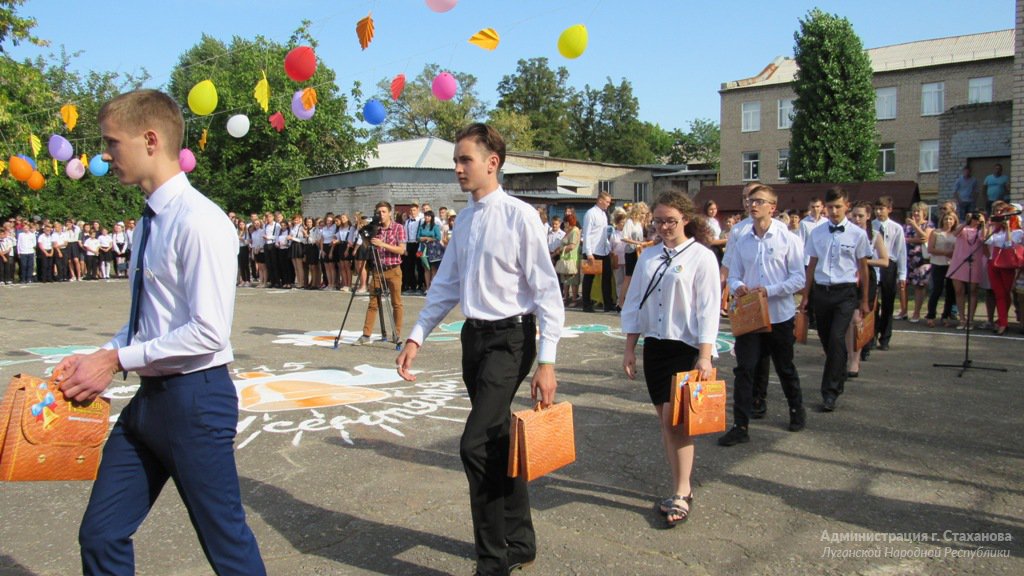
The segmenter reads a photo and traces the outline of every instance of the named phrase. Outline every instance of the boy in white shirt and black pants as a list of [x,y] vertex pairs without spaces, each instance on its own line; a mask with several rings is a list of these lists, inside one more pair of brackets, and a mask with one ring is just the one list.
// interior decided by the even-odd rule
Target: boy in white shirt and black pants
[[[884,351],[889,349],[889,344],[892,334],[893,315],[896,296],[906,287],[907,267],[906,239],[903,227],[889,218],[893,206],[892,197],[884,196],[875,201],[874,208],[876,218],[873,223],[874,230],[881,234],[888,251],[891,265],[879,269],[881,276],[879,284],[880,302],[876,317],[876,332],[878,336],[878,349]],[[901,313],[906,314],[905,310]]]
[[[819,338],[826,353],[826,361],[821,382],[824,412],[834,411],[837,397],[842,394],[847,374],[847,352],[845,338],[854,310],[858,308],[857,278],[869,278],[867,260],[871,254],[871,245],[864,230],[852,224],[845,216],[849,207],[847,192],[838,186],[828,190],[825,200],[828,223],[813,230],[805,247],[809,261],[806,271],[806,285],[800,309],[807,310],[808,294],[812,292]],[[868,291],[863,289],[859,302],[861,313],[866,316],[870,311],[867,298]]]
[[803,290],[805,282],[804,254],[801,240],[787,230],[786,225],[774,218],[778,196],[770,186],[759,185],[752,188],[746,198],[753,224],[736,236],[732,249],[734,253],[728,269],[728,287],[736,297],[761,290],[767,295],[771,328],[771,332],[743,334],[737,338],[735,347],[737,362],[734,387],[734,427],[717,441],[721,446],[730,446],[749,441],[748,424],[752,417],[757,369],[766,351],[770,353],[789,405],[789,430],[795,432],[804,429],[806,419],[798,373],[793,361],[794,332],[793,321],[796,312],[793,295]]

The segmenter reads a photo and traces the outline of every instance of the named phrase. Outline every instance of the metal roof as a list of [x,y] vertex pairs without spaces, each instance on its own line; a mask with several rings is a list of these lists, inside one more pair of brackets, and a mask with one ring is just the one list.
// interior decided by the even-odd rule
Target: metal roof
[[[455,145],[451,142],[435,137],[423,137],[414,139],[392,142],[380,143],[377,148],[377,156],[367,158],[367,168],[415,168],[453,170],[453,161]],[[502,168],[502,172],[508,174],[557,172],[555,170],[537,170],[528,168],[506,161]]]
[[[875,74],[901,70],[966,62],[1013,57],[1015,46],[1015,29],[926,40],[881,47],[866,50]],[[788,57],[778,57],[754,77],[722,83],[721,90],[729,90],[792,83],[798,68],[794,59]]]

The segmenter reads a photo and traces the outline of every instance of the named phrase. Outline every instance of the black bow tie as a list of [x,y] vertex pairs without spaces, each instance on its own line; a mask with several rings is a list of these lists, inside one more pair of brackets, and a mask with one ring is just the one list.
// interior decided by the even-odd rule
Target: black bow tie
[[829,231],[830,233],[841,232],[845,232],[845,226],[843,225],[836,226],[832,225],[829,225]]

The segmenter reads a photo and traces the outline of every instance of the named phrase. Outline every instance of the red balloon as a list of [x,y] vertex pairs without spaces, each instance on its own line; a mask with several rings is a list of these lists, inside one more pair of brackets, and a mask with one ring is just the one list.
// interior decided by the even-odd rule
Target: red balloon
[[284,61],[284,65],[286,73],[292,80],[299,82],[303,82],[309,79],[314,75],[317,66],[315,53],[312,48],[305,46],[300,46],[291,50],[286,56]]

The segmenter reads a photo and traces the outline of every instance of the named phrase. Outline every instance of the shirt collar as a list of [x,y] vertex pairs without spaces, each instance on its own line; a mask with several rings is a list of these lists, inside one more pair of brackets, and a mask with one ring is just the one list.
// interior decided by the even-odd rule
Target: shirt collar
[[495,205],[506,195],[501,186],[500,186],[494,191],[486,195],[478,201],[470,197],[469,204],[479,209],[485,208],[491,205]]
[[668,249],[662,245],[663,250],[667,252],[671,258],[675,256],[690,245],[692,243],[696,241],[696,239],[691,237],[681,244],[677,246],[673,249]]
[[154,213],[158,215],[175,199],[181,195],[190,185],[185,172],[179,172],[159,187],[151,194],[147,200],[147,204]]

